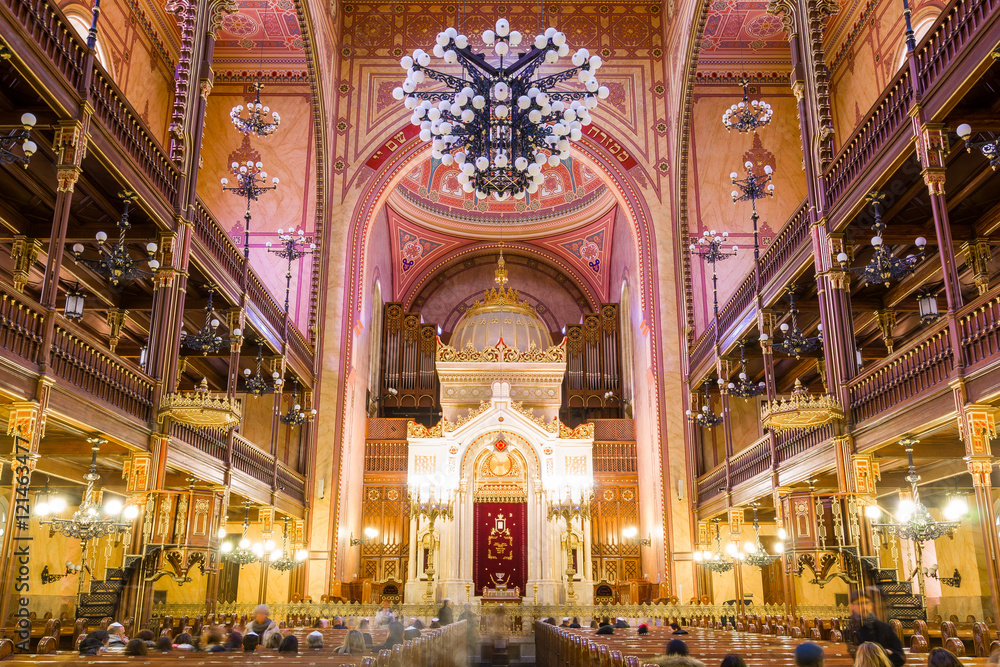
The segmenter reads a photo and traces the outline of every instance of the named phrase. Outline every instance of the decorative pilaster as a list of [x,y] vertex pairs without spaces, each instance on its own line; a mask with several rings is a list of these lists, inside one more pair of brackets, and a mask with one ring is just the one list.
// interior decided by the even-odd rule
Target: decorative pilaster
[[192,67],[194,58],[197,0],[170,0],[164,7],[166,12],[175,16],[180,29],[181,38],[180,43],[179,56],[174,76],[174,100],[169,128],[170,138],[170,158],[177,164],[183,163],[185,147],[185,118],[188,106],[188,92],[192,82]]
[[125,309],[113,308],[108,310],[107,318],[107,322],[109,329],[109,350],[114,353],[119,342],[124,326],[127,321],[129,311]]
[[886,308],[876,311],[876,323],[889,354],[893,353],[894,346],[893,331],[896,324],[896,312],[890,308]]
[[978,292],[981,296],[989,291],[990,283],[990,273],[988,264],[991,259],[991,252],[989,239],[981,238],[963,244],[961,248],[966,266],[973,271]]
[[22,293],[29,279],[31,269],[37,260],[41,247],[41,241],[19,235],[14,237],[11,249],[11,258],[13,262],[13,283],[15,290]]

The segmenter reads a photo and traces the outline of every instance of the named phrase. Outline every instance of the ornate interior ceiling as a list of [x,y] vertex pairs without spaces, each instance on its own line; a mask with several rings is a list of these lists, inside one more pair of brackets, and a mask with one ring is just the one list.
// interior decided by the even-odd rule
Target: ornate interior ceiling
[[738,73],[745,66],[750,74],[789,70],[791,64],[789,45],[779,17],[767,13],[767,0],[709,0],[709,9],[700,46],[698,69],[701,74],[716,73]]
[[522,200],[508,199],[502,202],[490,197],[481,200],[464,192],[456,179],[459,172],[457,165],[446,166],[429,157],[413,166],[390,196],[390,203],[393,209],[429,228],[461,236],[481,238],[485,235],[510,239],[536,237],[577,228],[588,223],[608,211],[615,203],[612,195],[599,176],[578,160],[570,160],[554,168],[544,167],[545,181],[536,194],[529,194]]
[[307,67],[299,14],[294,0],[235,0],[239,11],[224,17],[216,44],[214,61],[216,70],[223,72],[230,70],[237,73],[248,69],[255,70],[262,58],[265,72],[281,75],[306,71]]

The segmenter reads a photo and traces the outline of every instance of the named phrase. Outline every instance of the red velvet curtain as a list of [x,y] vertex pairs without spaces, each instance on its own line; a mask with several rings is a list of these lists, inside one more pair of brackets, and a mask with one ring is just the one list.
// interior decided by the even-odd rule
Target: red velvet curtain
[[525,594],[527,570],[526,556],[527,552],[526,531],[526,503],[476,502],[474,506],[474,577],[476,594],[481,594],[484,586],[495,587],[501,580],[510,588],[519,587],[521,595]]

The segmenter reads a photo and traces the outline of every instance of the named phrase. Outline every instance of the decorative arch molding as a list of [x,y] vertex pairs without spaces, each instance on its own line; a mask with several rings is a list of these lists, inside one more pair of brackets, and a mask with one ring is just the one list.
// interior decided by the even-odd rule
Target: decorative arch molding
[[462,445],[464,449],[459,468],[461,487],[465,487],[467,481],[475,482],[475,472],[481,459],[490,452],[498,439],[505,439],[518,447],[518,452],[525,464],[525,482],[532,482],[537,486],[541,473],[539,454],[531,442],[529,434],[523,433],[518,427],[511,428],[495,429],[478,435],[469,442]]
[[[346,378],[352,356],[354,341],[351,331],[362,306],[367,245],[377,213],[384,206],[391,191],[403,176],[410,162],[428,155],[431,148],[415,137],[406,141],[379,168],[370,178],[351,215],[343,265],[346,269],[342,318],[344,351],[341,357],[341,376]],[[651,212],[635,180],[618,159],[598,142],[585,135],[575,146],[576,156],[604,177],[606,183],[614,194],[631,232],[638,272],[646,278],[638,292],[641,308],[651,341],[661,341],[660,310],[657,297],[659,274],[655,253],[657,247]],[[650,346],[650,367],[654,381],[652,385],[652,430],[659,442],[664,442],[667,435],[666,423],[662,416],[665,409],[663,386],[664,368],[659,342]],[[663,567],[669,581],[671,569],[669,535],[670,510],[668,493],[662,493],[660,498],[665,542]],[[335,427],[334,441],[341,441],[347,430],[347,420],[352,418],[349,408],[349,388],[345,385],[341,391],[338,408],[340,418]],[[330,514],[338,526],[342,505],[336,497]],[[333,551],[331,567],[331,580],[337,577],[337,552]],[[341,488],[345,464],[341,458],[338,469],[337,488]],[[646,180],[646,175],[640,166],[636,177]],[[659,476],[661,484],[666,487],[661,463]]]
[[[539,265],[538,271],[543,266],[551,270],[553,279],[557,275],[563,275],[567,279],[563,289],[583,308],[595,309],[599,306],[593,288],[584,280],[564,261],[550,253],[533,245],[516,241],[504,243],[505,260],[509,266],[526,266],[527,260],[534,259]],[[498,254],[498,244],[487,242],[471,246],[463,247],[436,265],[429,267],[425,272],[413,285],[404,300],[408,311],[419,306],[422,298],[425,302],[444,282],[468,269],[464,264],[469,260]],[[441,275],[445,276],[445,281],[439,280]],[[585,300],[585,305],[579,303],[581,299]],[[517,288],[516,281],[510,285]]]

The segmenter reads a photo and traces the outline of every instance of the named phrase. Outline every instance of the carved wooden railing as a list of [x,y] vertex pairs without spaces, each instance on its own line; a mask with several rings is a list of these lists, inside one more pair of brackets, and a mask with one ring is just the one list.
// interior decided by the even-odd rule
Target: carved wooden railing
[[967,307],[971,312],[959,318],[958,323],[959,334],[965,362],[969,370],[974,369],[984,362],[995,361],[1000,352],[1000,297],[994,296],[989,298],[983,303],[974,303]]
[[849,399],[852,417],[855,424],[859,424],[894,406],[947,382],[952,361],[953,351],[950,346],[946,321],[942,321],[930,328],[925,335],[888,357],[885,362],[853,379],[848,384]]
[[37,305],[15,292],[6,293],[6,289],[0,298],[0,349],[6,350],[14,357],[33,365],[37,363],[39,350],[43,339],[42,332],[43,318]]
[[730,481],[732,488],[770,470],[772,466],[770,440],[770,436],[767,435],[755,442],[746,449],[733,456],[730,461]]
[[977,32],[995,13],[1000,5],[997,0],[962,0],[955,3],[940,16],[935,27],[922,41],[916,55],[918,76],[921,90],[926,92],[947,73],[947,69]]
[[277,485],[287,496],[300,503],[304,503],[306,490],[305,485],[305,478],[301,475],[291,470],[279,463],[277,469]]
[[726,465],[723,463],[708,472],[697,480],[697,491],[698,503],[702,504],[715,497],[725,492],[726,482]]
[[96,66],[91,87],[95,116],[108,131],[112,137],[139,169],[169,202],[173,202],[178,186],[180,174],[158,142],[149,131],[125,96],[111,80],[101,67]]
[[289,346],[294,354],[305,360],[312,359],[313,355],[313,349],[307,341],[303,333],[289,320],[288,335],[288,340]]
[[408,447],[406,442],[365,442],[365,472],[406,472],[408,468]]
[[284,332],[284,324],[285,314],[283,308],[277,304],[256,274],[251,270],[246,288],[251,301],[260,311],[265,320],[280,334]]
[[775,455],[778,464],[782,463],[825,442],[833,436],[833,428],[830,424],[806,430],[783,431],[774,435],[775,441]]
[[265,483],[270,486],[274,478],[274,459],[251,442],[239,434],[233,434],[233,445],[232,464],[233,468],[242,472],[257,480]]
[[53,374],[84,391],[88,395],[107,403],[145,422],[151,421],[153,380],[130,362],[98,349],[96,344],[89,342],[88,336],[68,323],[61,323],[56,325],[52,348],[50,352],[49,361]]
[[175,438],[221,461],[226,459],[227,445],[223,437],[216,431],[204,428],[193,427],[173,421],[170,427],[170,436]]
[[79,89],[82,80],[86,50],[85,44],[71,27],[61,12],[51,3],[46,0],[2,0],[2,4],[7,7],[26,32],[74,90]]
[[904,67],[891,82],[875,107],[866,117],[855,132],[845,143],[823,176],[826,187],[826,205],[827,211],[836,204],[851,183],[857,180],[876,157],[882,153],[884,147],[895,133],[908,125],[909,119],[907,112],[912,102],[912,86],[908,69]]
[[635,443],[601,442],[595,442],[592,448],[593,468],[595,473],[636,473],[638,468],[636,447]]
[[635,441],[635,423],[633,419],[597,419],[591,420],[594,425],[594,440],[608,442],[631,442]]
[[242,285],[244,256],[242,252],[232,241],[228,234],[224,232],[221,226],[199,199],[192,210],[192,222],[196,236],[205,246],[219,265],[238,285]]

